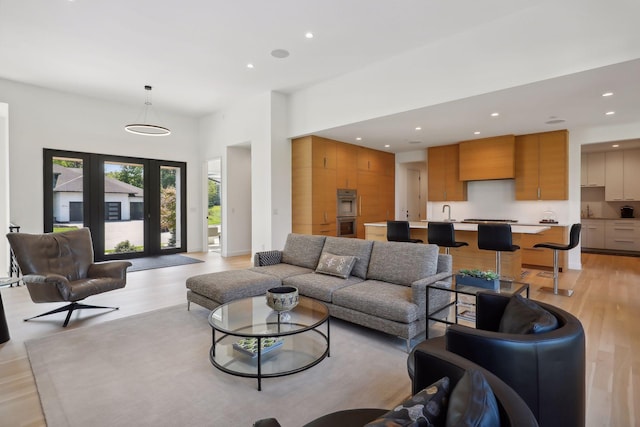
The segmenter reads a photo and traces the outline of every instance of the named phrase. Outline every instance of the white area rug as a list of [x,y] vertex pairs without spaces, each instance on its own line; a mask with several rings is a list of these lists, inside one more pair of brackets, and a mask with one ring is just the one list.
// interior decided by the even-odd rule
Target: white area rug
[[48,426],[52,427],[67,426],[250,426],[259,418],[276,417],[284,427],[297,427],[327,413],[350,408],[390,408],[410,395],[410,383],[406,369],[406,355],[403,341],[343,322],[331,319],[331,356],[309,370],[285,377],[262,380],[262,391],[257,391],[257,380],[226,375],[211,365],[208,354],[211,343],[211,330],[207,321],[207,311],[198,307],[187,312],[185,304],[29,341],[26,344]]

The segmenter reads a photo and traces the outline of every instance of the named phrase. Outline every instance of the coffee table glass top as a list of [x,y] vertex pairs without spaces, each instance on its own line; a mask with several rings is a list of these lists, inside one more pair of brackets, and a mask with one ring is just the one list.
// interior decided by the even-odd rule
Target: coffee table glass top
[[273,325],[278,324],[279,328],[275,335],[281,336],[298,333],[302,331],[315,328],[327,320],[329,313],[326,305],[312,299],[300,296],[298,305],[292,310],[280,313],[282,321],[278,322],[278,313],[266,305],[266,296],[256,296],[258,297],[247,298],[231,302],[218,307],[212,311],[209,317],[209,322],[212,327],[221,332],[233,335],[247,337],[253,337],[274,335]]

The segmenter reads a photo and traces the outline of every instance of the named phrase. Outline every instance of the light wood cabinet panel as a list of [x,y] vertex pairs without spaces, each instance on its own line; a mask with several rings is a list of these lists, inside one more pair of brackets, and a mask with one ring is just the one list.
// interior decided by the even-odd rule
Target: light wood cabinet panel
[[464,181],[503,179],[515,178],[515,138],[512,134],[503,136],[466,141],[459,143],[459,180]]
[[358,151],[357,146],[345,143],[343,144],[337,144],[337,166],[336,170],[337,182],[337,188],[346,189],[357,189],[357,170],[356,166],[358,157],[357,155]]
[[605,153],[605,201],[622,201],[624,197],[624,192],[623,151],[613,151]]
[[605,152],[599,153],[586,153],[581,155],[581,186],[588,187],[605,187]]
[[337,151],[336,150],[337,142],[332,140],[315,136],[311,136],[312,144],[312,167],[317,168],[322,168],[336,170]]
[[633,150],[625,150],[623,163],[624,169],[623,179],[624,183],[624,201],[635,201],[640,200],[640,150],[635,149]]
[[445,146],[429,147],[427,150],[428,164],[427,162],[428,178],[428,201],[467,201],[467,183],[459,180],[459,146],[456,144]]
[[515,176],[516,200],[568,200],[568,131],[556,131],[552,132],[515,136]]
[[[534,248],[535,244],[546,242],[561,243],[561,244],[568,243],[568,228],[563,226],[552,226],[550,229],[537,234],[522,234],[521,246],[522,254],[522,265],[539,266],[553,268],[553,250],[544,248]],[[567,262],[566,251],[559,251],[559,265],[561,269],[567,268]]]
[[605,221],[599,220],[593,220],[583,219],[581,222],[582,226],[581,233],[581,247],[586,248],[602,249],[605,248]]

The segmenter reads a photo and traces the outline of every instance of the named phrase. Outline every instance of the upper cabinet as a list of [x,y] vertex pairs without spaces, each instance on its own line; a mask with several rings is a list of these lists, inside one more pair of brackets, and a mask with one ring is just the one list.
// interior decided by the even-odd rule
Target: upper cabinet
[[600,152],[598,153],[586,153],[581,155],[581,187],[605,187],[605,152]]
[[514,154],[515,148],[514,135],[503,136],[467,141],[459,143],[459,180],[464,181],[504,179],[512,179],[515,175]]
[[428,162],[428,201],[467,201],[467,183],[459,179],[459,145],[453,145],[430,147],[427,150]]
[[568,134],[566,130],[515,136],[515,176],[516,200],[568,200]]
[[605,152],[605,201],[635,201],[640,200],[640,185],[637,184],[640,182],[640,149],[634,149],[630,150]]
[[358,154],[358,147],[350,144],[337,143],[337,166],[336,171],[337,187],[343,189],[353,189],[357,188],[357,168],[354,166],[357,164]]

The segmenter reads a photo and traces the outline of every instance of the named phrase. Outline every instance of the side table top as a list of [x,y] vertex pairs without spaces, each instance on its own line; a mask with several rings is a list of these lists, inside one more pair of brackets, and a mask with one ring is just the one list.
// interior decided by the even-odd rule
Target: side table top
[[3,277],[1,278],[0,279],[0,287],[3,286],[7,286],[12,285],[17,283],[22,279],[18,277]]

